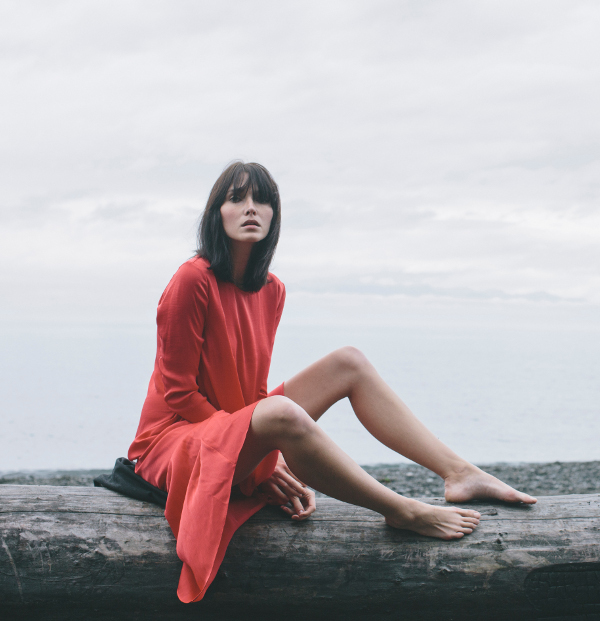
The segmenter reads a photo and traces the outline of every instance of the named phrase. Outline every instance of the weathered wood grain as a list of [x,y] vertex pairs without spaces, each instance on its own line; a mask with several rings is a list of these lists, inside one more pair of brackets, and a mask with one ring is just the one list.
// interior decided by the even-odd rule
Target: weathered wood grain
[[[523,619],[550,618],[569,613],[600,614],[600,495],[543,497],[532,507],[472,503],[483,514],[480,528],[460,541],[445,542],[390,529],[376,513],[328,499],[320,500],[317,514],[305,523],[293,523],[276,509],[266,508],[244,525],[232,540],[220,572],[203,603],[180,605],[175,594],[180,567],[174,540],[160,508],[122,497],[106,489],[1,485],[0,490],[0,619],[199,619],[251,619],[279,614],[287,618],[329,619]],[[440,498],[427,501],[443,504]]]

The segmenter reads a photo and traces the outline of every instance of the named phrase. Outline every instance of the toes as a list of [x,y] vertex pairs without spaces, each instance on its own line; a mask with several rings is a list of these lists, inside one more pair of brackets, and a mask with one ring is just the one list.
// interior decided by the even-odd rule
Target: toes
[[518,491],[511,488],[510,493],[506,494],[504,500],[511,502],[521,502],[527,504],[535,504],[537,501],[537,499],[527,494]]
[[463,520],[465,522],[473,524],[477,526],[480,522],[480,520],[476,518],[464,517]]
[[461,516],[466,518],[470,518],[479,519],[481,516],[479,512],[471,510],[459,509],[457,509]]
[[522,494],[521,502],[528,504],[534,504],[537,502],[537,498],[530,496],[526,494]]
[[527,504],[535,504],[537,501],[537,499],[527,494],[518,491],[513,488],[509,488],[509,492],[505,493],[503,499],[501,496],[500,498],[508,502],[514,502],[512,503],[521,502]]
[[524,497],[524,495],[519,493],[515,490],[511,488],[505,495],[504,501],[505,500],[509,502],[517,502],[521,501]]
[[472,522],[466,521],[462,521],[461,526],[461,527],[466,528],[473,530],[476,528],[477,528],[478,524]]
[[479,522],[474,522],[466,520],[468,521],[462,521],[462,526],[465,527],[473,529],[477,528],[477,527],[479,524]]

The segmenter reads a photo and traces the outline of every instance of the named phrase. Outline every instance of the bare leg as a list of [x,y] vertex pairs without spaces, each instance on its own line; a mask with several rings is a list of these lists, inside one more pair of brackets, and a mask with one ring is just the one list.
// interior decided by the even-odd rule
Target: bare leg
[[446,500],[452,502],[463,502],[476,498],[493,498],[509,502],[535,503],[536,499],[514,489],[461,458],[431,433],[387,385],[362,353],[354,348],[347,347],[336,351],[313,364],[285,383],[285,394],[316,420],[333,404],[344,397],[348,397],[359,420],[374,437],[393,450],[430,469],[444,479]]
[[471,533],[478,524],[480,515],[476,511],[443,507],[436,507],[403,497],[382,485],[369,475],[334,443],[301,407],[285,397],[275,396],[263,400],[256,406],[245,442],[239,456],[233,483],[237,484],[247,476],[270,451],[280,449],[288,465],[296,475],[313,488],[337,499],[373,510],[383,515],[389,525],[444,539],[455,539]]

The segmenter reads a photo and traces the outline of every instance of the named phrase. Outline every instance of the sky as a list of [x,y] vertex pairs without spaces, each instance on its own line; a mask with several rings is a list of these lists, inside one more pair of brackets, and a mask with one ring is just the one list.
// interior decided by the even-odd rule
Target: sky
[[[282,234],[272,270],[287,284],[287,301],[273,359],[272,386],[334,347],[352,342],[363,349],[388,381],[442,439],[474,460],[597,459],[597,376],[600,317],[600,4],[595,0],[437,0],[175,1],[1,0],[0,5],[0,371],[4,397],[0,469],[108,466],[133,438],[153,361],[156,303],[173,272],[194,253],[196,229],[212,184],[232,159],[261,162],[281,186]],[[383,459],[380,445],[370,447],[360,426],[339,403],[327,431],[362,464]]]
[[441,324],[445,322],[598,328],[600,324],[600,63],[600,5],[594,0],[537,1],[387,0],[280,2],[3,1],[0,7],[0,154],[2,174],[0,201],[0,319],[6,322],[152,323],[159,295],[177,267],[194,253],[196,225],[213,182],[232,159],[256,160],[269,168],[280,186],[283,204],[283,230],[273,269],[288,286],[285,323]]

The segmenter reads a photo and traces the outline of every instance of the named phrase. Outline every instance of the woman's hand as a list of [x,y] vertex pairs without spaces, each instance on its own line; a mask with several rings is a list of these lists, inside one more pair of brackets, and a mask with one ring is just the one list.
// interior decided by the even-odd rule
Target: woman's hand
[[277,505],[293,519],[297,521],[303,520],[310,516],[316,509],[315,496],[314,492],[304,485],[289,469],[283,457],[280,452],[276,467],[271,477],[258,486],[259,494],[268,504]]

